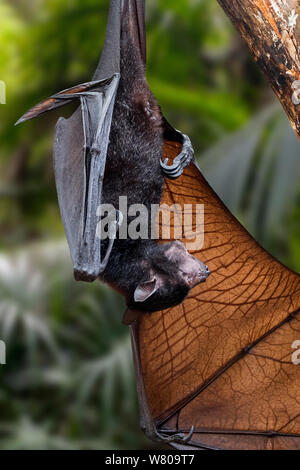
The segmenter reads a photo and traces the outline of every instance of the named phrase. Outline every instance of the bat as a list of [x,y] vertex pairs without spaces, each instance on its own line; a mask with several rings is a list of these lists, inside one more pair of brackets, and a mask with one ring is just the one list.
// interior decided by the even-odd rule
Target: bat
[[[161,110],[146,81],[145,70],[146,59],[145,2],[140,0],[111,0],[106,38],[100,61],[92,81],[71,88],[55,94],[30,110],[19,120],[18,124],[77,100],[80,106],[68,120],[60,118],[56,126],[54,149],[54,168],[60,209],[73,261],[75,280],[93,282],[98,278],[123,294],[130,312],[153,312],[179,304],[195,286],[205,281],[210,274],[207,266],[188,252],[182,243],[174,241],[163,244],[153,239],[150,229],[152,220],[151,208],[160,204],[166,178],[176,179],[193,159],[194,153],[190,139],[172,127],[163,116]],[[120,209],[120,199],[126,197],[128,208],[138,204],[147,210],[140,224],[142,236],[130,237],[128,231],[135,217]],[[167,157],[162,161],[164,140],[178,142],[178,154],[170,166]],[[132,315],[124,319],[125,323],[133,321]]]
[[[58,121],[55,142],[55,172],[62,215],[74,263],[75,274],[78,279],[91,280],[100,276],[110,282],[110,277],[116,275],[126,283],[127,278],[135,275],[141,266],[148,276],[144,280],[138,275],[136,298],[132,292],[127,299],[128,307],[124,322],[130,323],[142,428],[148,437],[182,450],[213,449],[300,449],[300,369],[293,361],[294,348],[300,339],[300,278],[269,255],[241,226],[206,182],[194,159],[190,140],[171,126],[162,115],[156,101],[144,81],[144,67],[146,60],[144,14],[144,2],[126,2],[112,1],[106,40],[99,66],[92,82],[61,92],[27,113],[21,120],[26,120],[77,99],[82,105],[68,121]],[[142,147],[133,139],[129,152],[143,155],[141,160],[149,170],[147,177],[155,187],[155,194],[148,189],[143,175],[147,204],[158,201],[168,204],[205,204],[205,243],[203,249],[187,253],[184,246],[188,240],[175,241],[172,237],[165,243],[145,243],[126,245],[126,263],[121,262],[123,240],[103,243],[97,241],[94,214],[100,201],[108,202],[118,194],[109,187],[121,183],[116,175],[125,169],[117,158],[118,138],[125,131],[133,138],[132,128],[123,127],[119,135],[117,127],[123,119],[114,119],[114,113],[120,117],[128,105],[129,89],[122,95],[122,76],[128,69],[128,59],[122,71],[122,23],[130,33],[131,53],[135,54],[133,62],[143,74],[138,91],[138,108],[134,108],[133,117],[143,125],[147,122],[146,141],[155,135],[154,146],[149,151],[151,166]],[[160,270],[166,266],[172,269],[164,275],[171,278],[173,273],[172,260],[178,265],[187,265],[185,283],[193,286],[178,296],[185,300],[172,307],[166,298],[155,301],[155,291],[164,274]],[[132,201],[136,201],[136,180],[131,180],[126,193]],[[93,146],[100,150],[104,160],[94,162],[90,150]],[[116,217],[113,232],[122,231],[122,214]],[[152,301],[152,315],[137,315],[135,308],[150,310]],[[204,275],[206,263],[210,268],[211,276]],[[198,281],[206,276],[205,289]],[[148,265],[143,264],[147,257],[147,253],[151,254]],[[94,181],[98,181],[104,178],[104,183],[98,186]],[[173,219],[174,231],[179,222]],[[171,282],[179,287],[178,278]],[[106,178],[114,173],[117,179]],[[127,145],[126,139],[122,140],[122,147]],[[134,302],[140,298],[145,302]]]
[[[163,196],[163,202],[205,202],[206,215],[205,230],[205,243],[201,252],[193,252],[194,256],[204,258],[210,267],[211,275],[206,282],[204,291],[197,286],[185,301],[178,306],[138,318],[131,327],[132,342],[141,415],[141,427],[152,440],[168,443],[174,448],[182,450],[300,450],[300,277],[277,261],[256,242],[232,215],[208,184],[196,164],[192,163],[177,180],[167,182]],[[168,147],[169,159],[173,150]]]

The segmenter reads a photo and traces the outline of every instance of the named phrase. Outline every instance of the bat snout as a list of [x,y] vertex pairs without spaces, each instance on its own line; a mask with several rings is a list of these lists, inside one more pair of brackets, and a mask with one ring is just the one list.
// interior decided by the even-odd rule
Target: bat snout
[[211,273],[207,265],[204,265],[203,269],[200,272],[200,277],[202,277],[203,281],[201,282],[205,282],[210,275]]
[[204,267],[204,272],[206,276],[206,279],[211,273],[208,266],[206,264]]
[[211,273],[207,265],[205,265],[202,263],[201,262],[201,267],[199,272],[198,273],[197,280],[198,278],[198,283],[202,283],[205,282],[210,275]]

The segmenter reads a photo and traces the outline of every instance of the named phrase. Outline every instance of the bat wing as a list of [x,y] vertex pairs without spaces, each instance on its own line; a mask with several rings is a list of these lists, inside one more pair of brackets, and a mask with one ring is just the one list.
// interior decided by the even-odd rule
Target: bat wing
[[94,281],[105,268],[107,257],[112,247],[112,242],[107,254],[101,255],[101,240],[97,233],[97,210],[101,203],[102,184],[104,177],[107,151],[114,105],[119,79],[118,73],[112,79],[103,81],[97,91],[81,93],[79,97],[81,104],[81,113],[76,112],[69,120],[61,118],[58,122],[56,127],[54,149],[54,167],[57,190],[61,214],[73,261],[75,276],[77,280]]
[[[300,365],[295,365],[296,349],[300,339],[300,277],[272,258],[245,230],[231,214],[207,183],[196,165],[192,163],[176,181],[167,180],[162,203],[170,204],[193,204],[194,220],[190,227],[186,227],[184,242],[190,242],[191,231],[196,229],[196,204],[204,204],[205,214],[205,234],[203,249],[195,248],[194,255],[209,266],[212,274],[205,283],[194,289],[184,303],[174,308],[149,315],[139,315],[138,319],[132,326],[132,335],[142,421],[142,426],[149,437],[167,442],[180,449],[300,449]],[[167,157],[178,154],[178,145],[166,143],[165,153]]]
[[146,62],[145,24],[144,13],[145,5],[144,0],[111,0],[108,23],[105,41],[100,60],[92,82],[85,83],[71,88],[58,93],[31,109],[19,120],[18,124],[77,100],[80,106],[69,119],[60,119],[56,126],[54,150],[54,165],[57,191],[62,218],[72,257],[76,280],[94,281],[105,268],[113,245],[112,239],[106,253],[101,254],[101,241],[97,234],[97,226],[100,220],[97,214],[97,210],[100,205],[109,139],[114,107],[120,76],[120,62],[121,32],[122,22],[126,21],[130,28],[130,37],[140,50],[142,59]]

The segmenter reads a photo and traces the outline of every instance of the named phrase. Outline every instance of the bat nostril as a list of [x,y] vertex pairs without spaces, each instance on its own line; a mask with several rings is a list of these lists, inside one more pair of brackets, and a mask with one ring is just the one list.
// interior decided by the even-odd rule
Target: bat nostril
[[209,276],[211,273],[208,267],[209,266],[205,266],[205,270],[207,275]]

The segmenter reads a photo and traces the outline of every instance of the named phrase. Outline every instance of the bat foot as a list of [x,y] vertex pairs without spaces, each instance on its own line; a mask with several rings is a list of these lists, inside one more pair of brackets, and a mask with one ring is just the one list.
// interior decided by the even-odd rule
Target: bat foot
[[156,442],[168,444],[171,443],[187,444],[192,439],[194,432],[194,427],[193,425],[188,435],[181,433],[168,434],[163,432],[159,432],[156,428],[154,431],[148,432],[144,429],[145,434],[152,440]]
[[172,165],[168,165],[168,159],[165,159],[165,161],[161,161],[161,167],[164,174],[167,178],[172,179],[176,179],[181,176],[184,170],[191,162],[194,158],[194,150],[190,138],[186,135],[182,134],[183,140],[183,145],[181,153],[174,159]]

